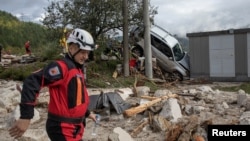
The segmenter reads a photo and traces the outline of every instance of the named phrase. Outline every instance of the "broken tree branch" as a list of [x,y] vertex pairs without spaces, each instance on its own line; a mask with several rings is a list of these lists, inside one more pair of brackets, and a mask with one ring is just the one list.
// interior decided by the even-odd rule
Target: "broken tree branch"
[[184,128],[179,125],[173,125],[172,128],[171,126],[169,130],[166,134],[166,141],[177,141],[178,139],[178,138],[183,130],[183,129]]
[[146,120],[143,122],[132,131],[130,135],[133,137],[136,137],[142,130],[149,122],[148,118],[147,120]]
[[164,96],[163,96],[154,100],[148,102],[144,104],[140,105],[136,107],[131,108],[124,111],[124,115],[128,117],[130,117],[138,113],[142,112],[153,105],[163,100],[170,98],[175,98],[179,96],[175,94],[170,94],[172,95]]
[[135,74],[135,81],[133,85],[133,89],[135,96],[136,98],[138,94],[136,87],[137,83],[138,79],[137,81],[137,76]]
[[154,100],[160,97],[153,97],[144,95],[142,96],[141,97],[141,98],[146,99],[152,101],[150,100]]

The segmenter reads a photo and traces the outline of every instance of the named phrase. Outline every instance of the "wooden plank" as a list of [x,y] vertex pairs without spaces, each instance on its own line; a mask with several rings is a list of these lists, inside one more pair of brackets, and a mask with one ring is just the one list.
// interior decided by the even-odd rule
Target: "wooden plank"
[[170,94],[172,95],[164,96],[163,96],[159,98],[155,99],[144,104],[140,105],[136,107],[135,107],[125,110],[123,114],[125,115],[123,116],[130,117],[138,113],[140,113],[144,111],[148,108],[161,101],[169,98],[175,98],[179,96],[175,94]]

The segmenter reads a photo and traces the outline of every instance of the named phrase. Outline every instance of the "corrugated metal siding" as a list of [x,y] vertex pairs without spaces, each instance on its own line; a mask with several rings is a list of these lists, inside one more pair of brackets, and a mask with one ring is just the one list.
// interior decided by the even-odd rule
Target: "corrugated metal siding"
[[190,55],[190,62],[193,62],[190,65],[191,77],[202,76],[206,75],[205,76],[209,75],[209,66],[208,47],[208,37],[195,37],[197,38],[192,38],[189,43],[190,43],[190,46],[192,46],[189,51]]
[[216,35],[214,36],[209,36],[209,47],[210,65],[210,76],[213,77],[234,77],[235,75],[235,63],[234,44],[234,35]]
[[247,62],[247,38],[246,34],[236,34],[234,39],[235,41],[235,47],[236,45],[235,52],[235,58],[236,64],[235,62],[235,67],[237,79],[243,79],[247,77],[247,65],[248,67]]
[[248,77],[250,77],[250,33],[248,33],[247,36],[247,59],[248,73]]
[[189,37],[189,41],[190,67],[190,74],[191,78],[195,78],[200,77],[207,78],[214,81],[250,81],[250,28],[243,29],[237,29],[218,31],[206,32],[192,33],[188,33],[186,37]]

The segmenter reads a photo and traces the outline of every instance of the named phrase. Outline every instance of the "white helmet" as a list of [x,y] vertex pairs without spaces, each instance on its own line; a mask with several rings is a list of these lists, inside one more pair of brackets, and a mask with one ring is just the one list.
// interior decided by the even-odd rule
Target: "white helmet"
[[85,50],[86,50],[90,51],[94,49],[94,47],[95,47],[93,38],[90,33],[85,30],[77,28],[72,31],[67,39],[67,43],[76,43],[80,45],[80,49]]

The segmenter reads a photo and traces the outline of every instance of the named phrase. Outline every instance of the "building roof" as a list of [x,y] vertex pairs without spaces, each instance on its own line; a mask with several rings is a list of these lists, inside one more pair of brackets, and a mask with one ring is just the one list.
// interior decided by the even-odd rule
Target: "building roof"
[[187,33],[186,36],[189,37],[198,37],[203,36],[216,35],[231,34],[241,34],[250,32],[250,28],[243,28],[241,29],[232,29],[217,31],[202,32],[192,33]]

